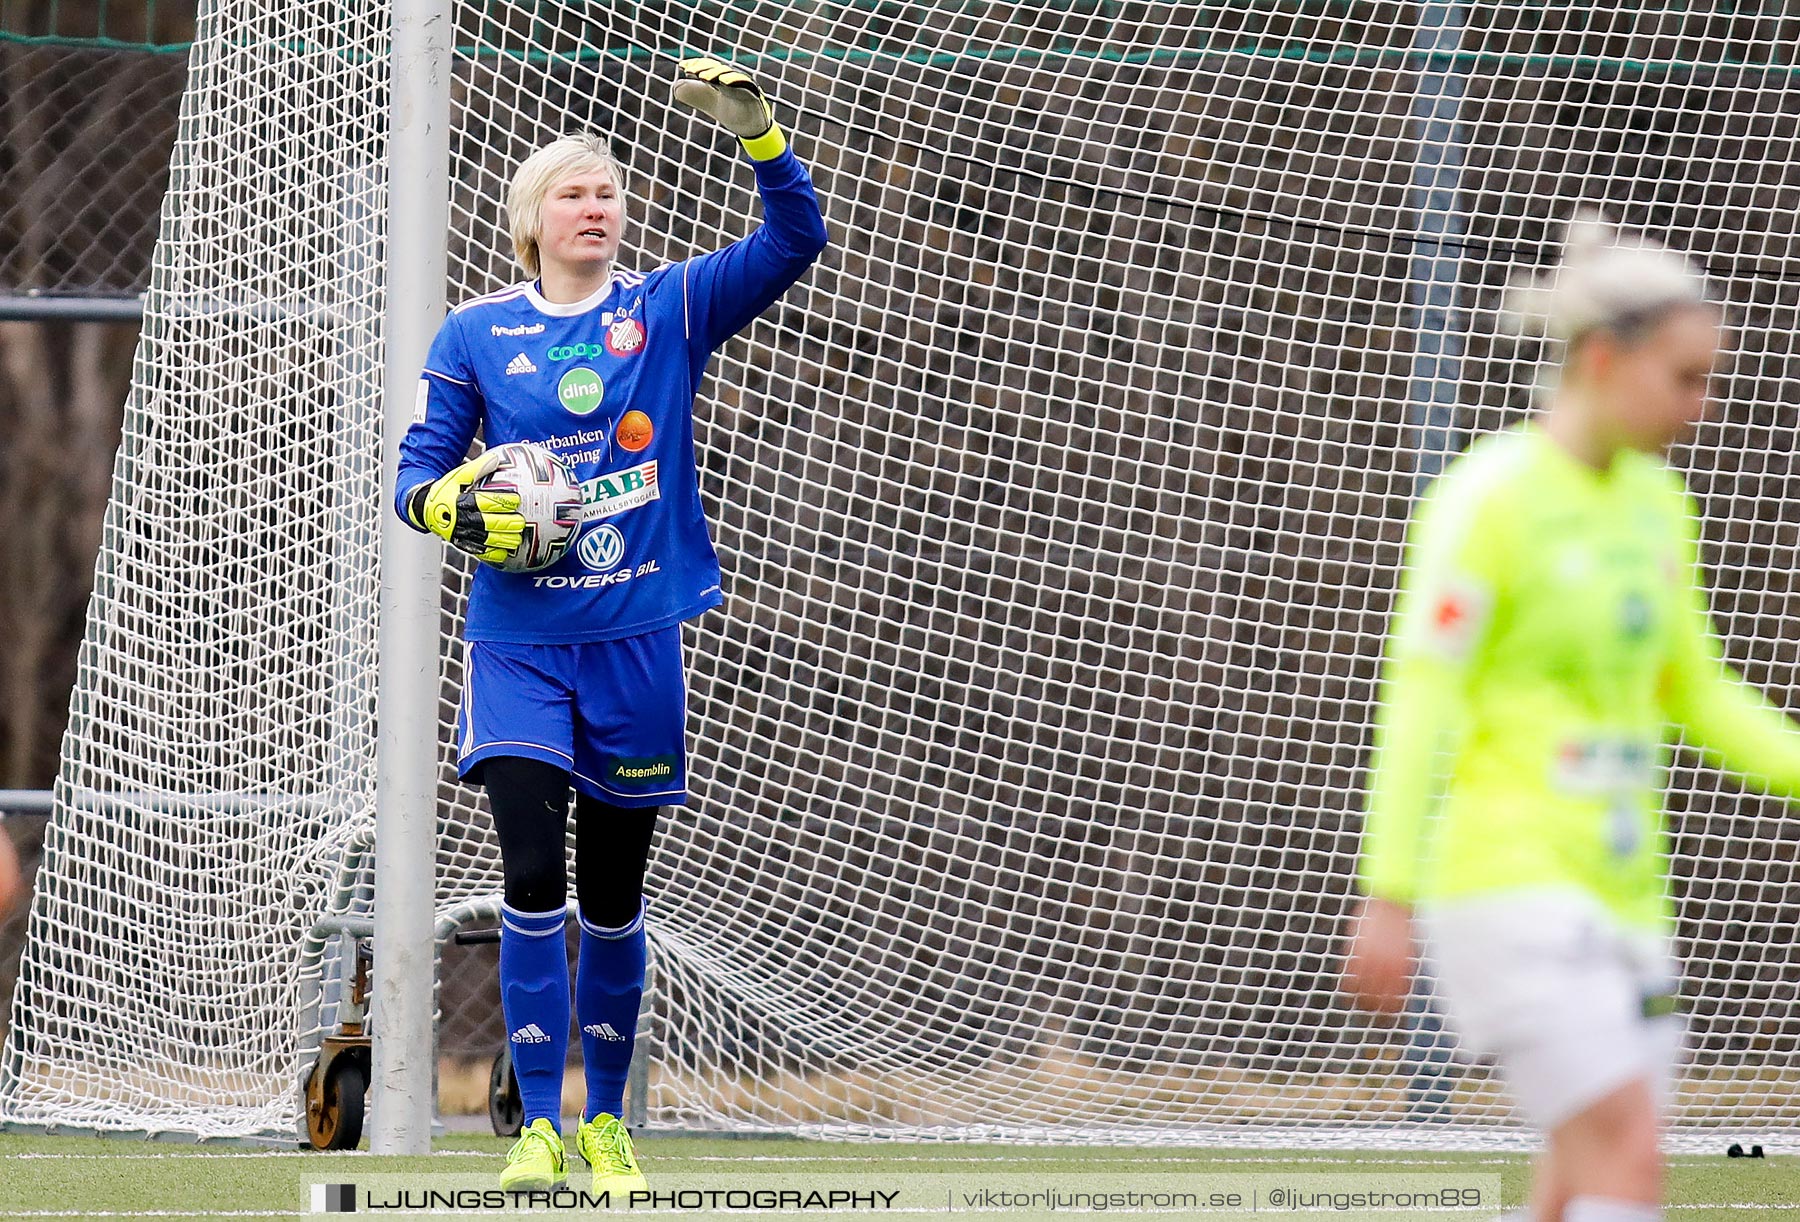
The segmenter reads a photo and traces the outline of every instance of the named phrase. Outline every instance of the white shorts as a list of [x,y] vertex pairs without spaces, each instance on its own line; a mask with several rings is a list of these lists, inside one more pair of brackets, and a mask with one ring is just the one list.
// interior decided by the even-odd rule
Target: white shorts
[[1543,889],[1436,905],[1419,912],[1419,925],[1449,1022],[1470,1053],[1494,1057],[1522,1112],[1535,1126],[1549,1131],[1633,1079],[1647,1079],[1661,1111],[1665,1107],[1681,1052],[1683,1024],[1669,1008],[1678,976],[1665,937],[1622,928],[1598,902],[1579,892]]

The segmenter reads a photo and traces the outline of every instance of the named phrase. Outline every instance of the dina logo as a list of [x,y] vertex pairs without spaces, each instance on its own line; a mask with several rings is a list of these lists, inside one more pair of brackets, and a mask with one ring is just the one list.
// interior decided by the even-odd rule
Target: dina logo
[[594,370],[583,367],[578,367],[570,370],[561,377],[558,387],[558,397],[563,407],[575,415],[588,415],[600,407],[604,396],[603,382]]
[[619,567],[624,559],[625,543],[621,532],[614,525],[606,524],[585,534],[577,545],[577,556],[581,563],[589,569],[599,572],[608,572]]

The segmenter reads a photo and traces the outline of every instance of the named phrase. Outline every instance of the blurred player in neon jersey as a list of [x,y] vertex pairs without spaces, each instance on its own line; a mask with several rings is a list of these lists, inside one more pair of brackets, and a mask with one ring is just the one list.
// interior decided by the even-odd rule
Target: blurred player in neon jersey
[[1661,455],[1703,417],[1722,323],[1699,274],[1678,254],[1585,217],[1572,224],[1561,268],[1515,295],[1518,315],[1566,344],[1562,368],[1535,420],[1475,443],[1430,490],[1410,526],[1408,562],[1387,655],[1360,870],[1364,895],[1345,970],[1347,987],[1373,1008],[1399,1010],[1408,994],[1415,924],[1434,959],[1449,1019],[1472,1052],[1494,1055],[1521,1110],[1548,1138],[1533,1188],[1532,1215],[1541,1222],[1651,1222],[1662,1217],[1661,1115],[1681,1047],[1660,799],[1667,724],[1712,758],[1781,793],[1800,788],[1800,732],[1723,662],[1698,564],[1698,510]]
[[[510,573],[484,563],[474,579],[465,631],[469,655],[458,732],[460,774],[485,785],[502,854],[505,886],[500,963],[502,1000],[526,1125],[500,1176],[503,1189],[545,1189],[567,1178],[560,1098],[572,1009],[580,1030],[588,1094],[575,1144],[594,1171],[594,1188],[620,1194],[645,1186],[621,1113],[646,968],[643,880],[659,807],[686,801],[685,690],[679,624],[721,603],[721,574],[699,498],[691,411],[711,354],[782,295],[818,257],[828,240],[817,198],[761,90],[746,73],[712,58],[682,60],[675,100],[715,118],[743,142],[765,209],[764,225],[726,248],[643,273],[614,266],[628,212],[621,172],[601,138],[587,135],[556,139],[520,164],[507,197],[513,247],[530,280],[457,307],[434,340],[419,388],[418,414],[401,447],[396,509],[408,522],[488,561],[502,561],[522,539],[517,496],[476,489],[483,459],[464,460],[478,426],[488,447],[534,441],[562,455],[584,487],[583,530],[566,557],[538,572]],[[571,786],[576,794],[576,877],[581,939],[573,988],[565,946],[566,829]]]

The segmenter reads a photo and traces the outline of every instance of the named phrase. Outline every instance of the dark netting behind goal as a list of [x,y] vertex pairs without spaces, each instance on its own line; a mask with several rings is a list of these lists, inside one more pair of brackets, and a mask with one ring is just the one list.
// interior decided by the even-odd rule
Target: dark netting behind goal
[[[801,285],[720,354],[697,410],[703,480],[727,573],[727,604],[690,627],[694,802],[668,822],[653,865],[650,1124],[824,1133],[1110,1140],[1501,1144],[1522,1133],[1493,1076],[1438,1035],[1427,1001],[1399,1028],[1353,1013],[1335,991],[1377,666],[1409,506],[1449,453],[1524,413],[1546,354],[1494,336],[1500,286],[1548,260],[1560,220],[1581,200],[1695,253],[1731,303],[1734,353],[1715,418],[1677,458],[1708,513],[1706,558],[1731,656],[1780,702],[1795,700],[1795,446],[1800,5],[1737,4],[1728,15],[1596,3],[777,3],[493,4],[458,8],[450,295],[456,301],[512,281],[499,204],[511,165],[551,135],[588,126],[609,133],[629,175],[628,262],[644,269],[741,236],[758,212],[751,177],[719,130],[667,103],[675,55],[725,54],[764,79],[823,195],[834,246]],[[107,544],[0,1096],[9,1119],[240,1132],[291,1125],[294,1081],[323,1025],[308,931],[323,911],[367,906],[359,858],[371,816],[386,16],[376,4],[249,1],[208,13],[194,55]],[[1725,1130],[1777,1145],[1798,1117],[1795,821],[1682,755],[1670,798],[1693,1053],[1674,1110],[1682,1141]],[[498,892],[497,858],[485,812],[444,764],[439,869],[442,911]],[[445,744],[460,677],[456,595],[446,602]],[[290,496],[272,533],[265,496]]]

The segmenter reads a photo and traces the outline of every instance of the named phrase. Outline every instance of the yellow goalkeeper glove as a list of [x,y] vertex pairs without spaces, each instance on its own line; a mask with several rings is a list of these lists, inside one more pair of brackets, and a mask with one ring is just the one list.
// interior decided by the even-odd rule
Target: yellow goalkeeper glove
[[490,451],[463,463],[434,482],[421,486],[409,496],[408,511],[414,522],[460,550],[489,563],[501,563],[522,545],[525,523],[517,493],[477,490],[472,487],[492,466],[498,451]]
[[681,60],[672,95],[678,103],[711,116],[738,137],[751,157],[758,161],[776,158],[787,147],[785,137],[775,122],[771,106],[765,94],[749,74],[717,58],[702,55]]

